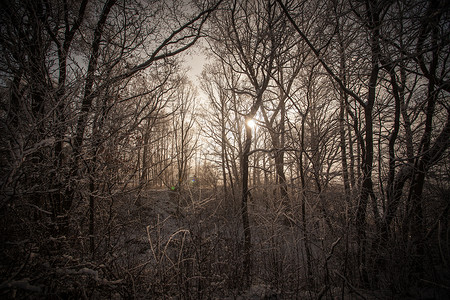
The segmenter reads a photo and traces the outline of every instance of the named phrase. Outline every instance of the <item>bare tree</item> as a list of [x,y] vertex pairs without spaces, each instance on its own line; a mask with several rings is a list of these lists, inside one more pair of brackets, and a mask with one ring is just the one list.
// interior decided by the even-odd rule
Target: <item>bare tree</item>
[[[323,67],[344,93],[341,97],[347,112],[351,117],[354,131],[357,137],[361,152],[362,181],[359,199],[355,214],[359,246],[358,251],[361,281],[369,284],[369,275],[367,267],[368,251],[367,236],[368,204],[372,208],[370,218],[374,220],[375,228],[382,228],[386,237],[386,220],[392,223],[393,214],[403,194],[403,187],[407,180],[414,178],[411,183],[406,205],[410,214],[415,216],[414,222],[416,237],[414,243],[423,245],[423,226],[423,207],[417,199],[418,191],[423,189],[423,172],[413,172],[417,177],[410,177],[412,170],[420,169],[419,159],[415,161],[415,166],[411,168],[411,163],[404,165],[397,173],[399,157],[398,152],[401,115],[403,116],[406,140],[405,146],[407,155],[404,161],[413,161],[409,158],[413,150],[411,120],[406,110],[410,98],[405,98],[407,89],[411,92],[416,87],[417,79],[409,85],[406,80],[408,72],[420,69],[422,78],[428,80],[427,105],[429,114],[425,113],[425,120],[431,120],[437,95],[433,92],[438,81],[442,91],[447,89],[445,78],[433,75],[438,64],[442,64],[441,71],[445,69],[445,60],[438,59],[439,54],[430,49],[442,49],[435,44],[444,39],[438,38],[438,26],[415,21],[415,26],[390,17],[395,10],[392,5],[376,1],[370,1],[349,7],[347,11],[356,16],[365,29],[361,34],[365,35],[369,41],[368,45],[357,48],[363,58],[360,71],[364,70],[366,82],[360,82],[356,87],[345,70],[345,47],[354,47],[358,43],[350,43],[345,46],[343,36],[338,34],[338,41],[341,48],[341,71],[335,69],[325,58],[326,49],[306,35],[297,22],[292,11],[282,1],[278,1],[302,40],[308,44]],[[386,144],[389,154],[388,171],[386,191],[388,201],[383,219],[380,213],[380,199],[376,194],[373,178],[377,165],[380,187],[383,192],[382,166],[384,162],[380,153],[378,161],[374,161],[374,146],[376,142],[379,150]],[[441,121],[442,130],[436,138],[435,155],[440,157],[448,146],[440,140],[446,136],[447,127],[445,121]],[[423,15],[425,11],[414,8],[409,9],[399,4],[397,14],[404,16],[409,13]],[[438,15],[435,25],[440,22],[443,10],[437,3],[431,3],[427,6]],[[377,129],[374,117],[385,118],[390,112],[389,123],[384,123]],[[388,135],[387,142],[380,136],[375,143],[375,129]],[[387,97],[393,106],[383,107],[381,95],[385,95],[389,93]],[[422,138],[421,145],[427,149],[427,153],[432,152],[426,138]],[[423,137],[427,137],[433,125],[425,125]],[[361,108],[363,118],[359,119],[358,112]],[[419,247],[420,256],[424,254],[423,248]],[[377,251],[378,240],[372,250]],[[328,59],[332,59],[332,52],[329,51]],[[427,157],[424,152],[417,157]],[[425,41],[431,46],[425,49]],[[416,91],[419,95],[422,91],[419,87]],[[389,86],[380,83],[387,81]],[[431,65],[427,66],[425,61],[429,61]],[[336,30],[340,30],[338,22]],[[415,184],[414,179],[421,183]],[[410,34],[413,29],[416,34]],[[423,61],[426,52],[427,59]],[[341,120],[343,115],[341,106]],[[433,42],[436,47],[432,47]]]
[[[211,114],[214,118],[209,118],[210,123],[205,131],[208,138],[216,142],[212,145],[220,145],[220,150],[217,150],[220,157],[220,166],[222,171],[223,191],[223,195],[224,199],[229,199],[228,187],[230,187],[233,200],[237,197],[236,184],[240,182],[240,177],[237,173],[238,168],[237,161],[234,157],[238,157],[240,154],[236,153],[236,148],[233,144],[235,139],[237,139],[237,145],[241,144],[238,118],[235,123],[232,116],[234,98],[238,95],[233,91],[233,87],[237,86],[236,79],[238,78],[224,63],[219,61],[215,64],[207,66],[203,72],[201,86],[208,98],[212,110]],[[235,136],[233,132],[237,133]],[[236,126],[235,130],[232,129]]]
[[[449,9],[439,0],[386,1],[382,0],[345,1],[241,0],[164,1],[116,0],[92,1],[42,0],[6,1],[0,3],[0,173],[1,272],[0,295],[24,298],[55,296],[81,298],[141,297],[248,298],[263,297],[336,298],[384,296],[392,298],[409,293],[432,293],[437,298],[448,293],[445,278],[450,258],[448,252],[450,112],[449,99]],[[182,53],[204,37],[207,45],[202,52],[210,59],[198,83],[204,94],[196,95],[194,79],[187,80]],[[189,199],[189,206],[173,200]]]
[[244,230],[244,285],[248,286],[251,282],[251,235],[247,203],[249,195],[248,181],[249,177],[249,158],[252,141],[252,129],[248,122],[255,116],[263,101],[263,95],[268,86],[273,71],[274,59],[278,44],[275,33],[280,22],[274,3],[269,2],[265,3],[257,1],[244,2],[232,1],[219,18],[214,19],[214,28],[218,30],[218,34],[210,35],[216,45],[220,46],[224,51],[214,50],[234,71],[246,75],[247,84],[235,92],[247,94],[253,101],[243,114],[245,121],[245,137],[241,160],[242,188],[242,218]]

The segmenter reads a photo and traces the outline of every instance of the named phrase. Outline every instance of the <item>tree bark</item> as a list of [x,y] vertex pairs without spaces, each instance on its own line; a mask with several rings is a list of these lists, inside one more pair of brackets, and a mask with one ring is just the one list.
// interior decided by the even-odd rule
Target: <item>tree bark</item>
[[249,155],[251,146],[252,138],[252,128],[248,124],[248,120],[246,117],[245,128],[245,141],[242,156],[242,161],[241,165],[242,171],[242,192],[241,211],[241,215],[243,224],[244,234],[244,259],[243,263],[244,271],[244,283],[246,287],[250,286],[251,282],[252,263],[251,254],[252,250],[251,241],[251,233],[249,221],[248,206],[249,191],[248,187],[249,171]]
[[[91,47],[91,54],[88,65],[87,73],[85,81],[84,92],[80,114],[78,118],[74,140],[73,151],[73,158],[71,176],[76,177],[78,173],[78,165],[81,158],[85,129],[87,125],[88,115],[91,109],[92,103],[95,97],[93,89],[95,78],[95,72],[97,68],[98,61],[100,54],[100,45],[106,21],[110,11],[115,4],[117,0],[108,0],[104,5],[102,12],[97,23]],[[72,204],[74,196],[74,189],[70,188],[67,192],[64,200],[63,207],[64,211],[68,211]]]
[[308,107],[304,115],[302,115],[302,122],[300,142],[301,150],[299,154],[299,165],[301,185],[301,191],[302,189],[301,198],[301,215],[303,235],[305,248],[306,260],[307,276],[308,276],[307,280],[310,281],[312,280],[312,257],[310,248],[309,243],[309,237],[307,225],[306,206],[306,201],[307,197],[306,192],[306,183],[304,171],[304,166],[303,157],[305,149],[304,141],[305,131],[305,126],[306,116],[308,113]]

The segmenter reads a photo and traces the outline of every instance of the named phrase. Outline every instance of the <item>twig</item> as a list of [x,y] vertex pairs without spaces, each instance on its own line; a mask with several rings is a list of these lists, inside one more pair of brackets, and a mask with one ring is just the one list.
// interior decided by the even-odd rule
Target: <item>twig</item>
[[343,279],[344,281],[351,290],[363,299],[368,299],[359,292],[357,290],[347,279],[346,277],[345,277],[337,271],[335,270],[334,269],[334,273]]
[[326,261],[329,261],[331,258],[333,254],[335,248],[342,238],[343,237],[339,237],[332,245],[330,251],[327,256],[326,259]]
[[431,284],[438,287],[448,290],[450,290],[450,286],[448,286],[441,284],[437,283],[424,279],[419,279],[422,281],[426,283]]

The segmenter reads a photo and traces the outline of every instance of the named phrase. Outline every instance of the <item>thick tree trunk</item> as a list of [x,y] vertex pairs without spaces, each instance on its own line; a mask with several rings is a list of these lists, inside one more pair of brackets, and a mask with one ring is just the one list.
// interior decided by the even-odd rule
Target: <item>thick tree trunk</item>
[[373,193],[372,171],[373,167],[373,117],[372,119],[373,104],[375,100],[375,89],[378,77],[378,71],[379,71],[377,63],[374,60],[371,75],[369,82],[368,104],[364,107],[365,127],[365,143],[362,152],[362,184],[356,214],[356,224],[358,239],[358,253],[360,268],[361,281],[365,284],[369,283],[368,273],[366,264],[367,262],[367,246],[366,227],[367,223],[366,218],[366,212],[369,199]]
[[[369,199],[370,197],[374,202],[376,201],[373,190],[373,184],[372,177],[374,149],[373,142],[373,109],[376,97],[376,90],[379,73],[379,61],[381,53],[379,47],[379,32],[380,28],[379,11],[380,8],[377,2],[366,1],[366,9],[368,16],[368,27],[370,31],[371,63],[371,71],[368,86],[368,92],[367,101],[364,107],[365,134],[362,152],[362,183],[359,200],[356,213],[356,224],[358,239],[358,253],[360,268],[360,278],[363,285],[369,285],[369,274],[367,268],[367,245],[366,227],[367,223],[366,216],[366,211]],[[374,211],[376,219],[377,217],[376,204]]]
[[430,164],[430,153],[431,137],[433,129],[433,119],[437,98],[437,93],[434,88],[435,84],[431,79],[428,84],[428,99],[426,113],[425,127],[415,165],[413,178],[411,184],[409,196],[410,206],[411,204],[409,217],[410,223],[410,234],[412,238],[412,242],[416,250],[413,254],[416,258],[415,271],[420,278],[423,272],[423,260],[425,252],[425,244],[424,237],[425,235],[423,206],[422,199],[423,190],[425,182],[426,174]]
[[[92,103],[95,97],[94,92],[94,88],[95,74],[100,54],[100,48],[101,38],[103,34],[105,24],[110,11],[115,4],[117,0],[108,0],[104,5],[102,12],[97,23],[91,48],[91,54],[88,66],[84,89],[84,93],[81,107],[81,111],[77,123],[73,146],[73,159],[70,177],[76,177],[78,173],[78,166],[81,159],[84,136],[88,120],[88,116],[91,109]],[[70,210],[74,198],[75,192],[73,188],[67,190],[63,203],[63,210],[66,211]]]

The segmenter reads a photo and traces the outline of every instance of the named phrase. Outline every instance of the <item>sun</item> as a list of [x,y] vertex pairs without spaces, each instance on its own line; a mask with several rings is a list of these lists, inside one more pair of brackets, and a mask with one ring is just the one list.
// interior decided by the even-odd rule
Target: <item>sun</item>
[[252,128],[254,128],[256,125],[255,121],[252,119],[251,119],[247,121],[247,125]]

